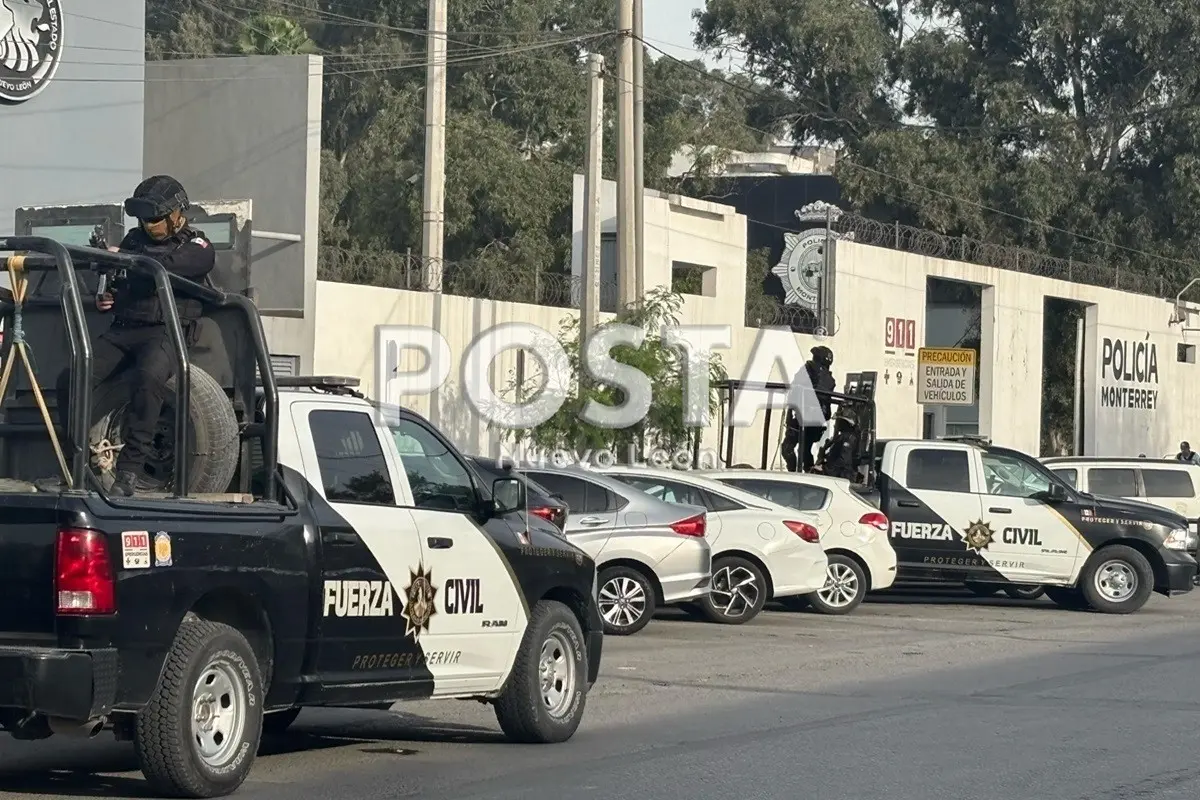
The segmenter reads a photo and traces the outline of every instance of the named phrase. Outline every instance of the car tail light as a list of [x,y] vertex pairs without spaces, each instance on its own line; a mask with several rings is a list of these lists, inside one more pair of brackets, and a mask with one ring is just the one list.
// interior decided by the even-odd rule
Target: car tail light
[[870,512],[865,514],[860,519],[858,523],[871,526],[882,532],[887,532],[889,527],[889,520],[882,512]]
[[706,535],[706,515],[702,514],[673,523],[670,527],[675,533],[686,536],[703,537]]
[[115,577],[106,538],[102,532],[86,529],[60,529],[57,535],[55,573],[56,612],[61,615],[79,615],[110,614],[115,612]]
[[805,541],[811,543],[819,543],[820,537],[818,529],[812,525],[804,522],[794,521],[784,521],[784,525],[792,532],[797,535]]

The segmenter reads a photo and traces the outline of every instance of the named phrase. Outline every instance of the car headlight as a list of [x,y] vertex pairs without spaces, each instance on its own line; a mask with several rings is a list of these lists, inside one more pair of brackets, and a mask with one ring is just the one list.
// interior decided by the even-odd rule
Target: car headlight
[[1187,529],[1180,528],[1171,530],[1167,535],[1164,540],[1163,546],[1168,549],[1187,551],[1194,548],[1196,539],[1194,535]]

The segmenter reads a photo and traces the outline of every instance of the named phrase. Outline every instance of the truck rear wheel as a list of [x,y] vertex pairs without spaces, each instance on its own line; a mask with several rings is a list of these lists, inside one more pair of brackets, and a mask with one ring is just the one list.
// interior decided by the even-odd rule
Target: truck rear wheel
[[543,599],[534,607],[511,672],[502,692],[495,702],[495,714],[502,730],[512,742],[532,744],[557,743],[571,739],[582,720],[587,700],[587,657],[581,626],[574,615],[563,603]]
[[[227,490],[237,470],[240,438],[237,419],[231,403],[220,384],[201,368],[191,366],[189,417],[190,431],[189,493],[221,493]],[[93,452],[92,461],[98,472],[111,474],[124,441],[124,424],[132,391],[131,375],[126,373],[99,386],[94,397],[93,423],[88,440]],[[166,489],[173,484],[176,377],[167,382],[168,396],[156,433],[152,456],[147,466],[150,477]]]
[[142,770],[152,788],[174,797],[207,798],[229,795],[244,782],[254,762],[262,733],[262,675],[252,648],[241,633],[228,625],[195,619],[183,623],[168,654],[162,677],[147,706],[137,715],[134,736],[135,749]]

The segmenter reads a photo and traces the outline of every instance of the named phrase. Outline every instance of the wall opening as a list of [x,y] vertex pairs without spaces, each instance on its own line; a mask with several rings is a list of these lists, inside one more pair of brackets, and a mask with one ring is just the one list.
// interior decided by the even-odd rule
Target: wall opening
[[1196,363],[1196,345],[1180,343],[1177,346],[1177,361],[1180,363],[1187,363],[1192,364]]
[[1071,300],[1046,296],[1044,300],[1043,316],[1042,391],[1040,430],[1040,456],[1077,455],[1082,436],[1080,412],[1081,395],[1079,391],[1082,379],[1080,351],[1084,344],[1078,331],[1087,306]]
[[679,261],[672,261],[672,291],[680,294],[712,297],[716,297],[716,269],[708,266]]
[[950,436],[970,436],[979,434],[979,377],[982,371],[980,352],[982,329],[982,285],[936,278],[928,278],[926,289],[925,328],[924,346],[929,347],[970,349],[975,351],[977,367],[975,371],[974,402],[969,405],[928,405],[923,407],[927,420],[924,425],[925,438],[940,438]]

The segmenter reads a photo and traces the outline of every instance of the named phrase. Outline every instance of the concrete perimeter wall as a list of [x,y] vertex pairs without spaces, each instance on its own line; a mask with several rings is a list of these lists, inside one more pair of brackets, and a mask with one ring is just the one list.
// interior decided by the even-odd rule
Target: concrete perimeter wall
[[[924,341],[926,283],[929,276],[983,284],[983,334],[980,389],[981,431],[1000,443],[1037,455],[1040,435],[1043,304],[1046,295],[1088,303],[1085,354],[1085,453],[1099,455],[1161,455],[1173,450],[1181,438],[1200,438],[1200,412],[1191,397],[1200,366],[1176,360],[1177,344],[1188,343],[1188,335],[1167,324],[1174,306],[1164,300],[841,241],[836,244],[839,331],[823,341],[836,351],[839,384],[848,371],[879,370],[907,356],[886,346],[886,319],[903,318],[917,320],[917,347]],[[317,285],[316,372],[360,375],[369,394],[390,402],[400,402],[434,418],[463,449],[478,453],[496,452],[500,437],[479,422],[461,396],[461,354],[480,333],[501,322],[525,321],[555,332],[574,310],[323,282]],[[429,397],[398,397],[386,386],[376,385],[375,325],[431,325],[446,337],[453,361],[450,378],[433,409]],[[688,296],[680,319],[683,324],[731,324],[734,346],[721,354],[731,376],[761,380],[786,378],[782,372],[745,374],[751,355],[760,339],[758,364],[770,367],[771,356],[804,355],[818,340],[784,331],[745,328],[737,318],[742,307]],[[921,436],[923,410],[906,375],[900,383],[881,384],[877,393],[880,437]],[[1113,376],[1111,367],[1102,370],[1106,339],[1145,352],[1153,344],[1158,375]],[[735,436],[735,461],[759,463],[763,416],[760,412],[753,426]],[[1101,397],[1111,397],[1114,389],[1137,390],[1122,397],[1153,395],[1154,408],[1115,408]],[[515,370],[516,354],[510,351],[496,360],[489,377],[493,387],[507,386]],[[409,351],[394,366],[406,371],[420,368],[424,358]],[[772,459],[777,461],[778,414],[772,424]],[[703,446],[717,447],[715,426],[709,426]]]

